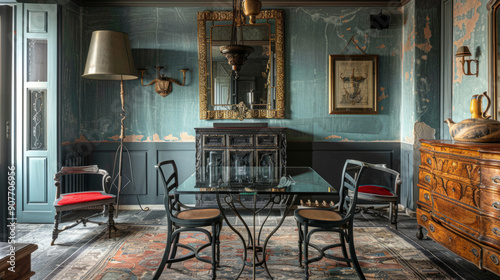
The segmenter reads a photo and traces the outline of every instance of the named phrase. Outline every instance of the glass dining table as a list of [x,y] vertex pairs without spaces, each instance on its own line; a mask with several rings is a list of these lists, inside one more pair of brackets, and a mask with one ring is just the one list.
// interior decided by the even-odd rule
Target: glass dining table
[[[220,166],[216,169],[212,168],[200,168],[177,187],[175,193],[180,194],[215,195],[217,203],[226,223],[239,237],[244,248],[242,257],[243,263],[242,267],[235,279],[240,277],[246,266],[252,267],[254,280],[256,276],[256,267],[263,266],[269,277],[273,279],[266,263],[266,248],[269,240],[281,226],[295,203],[298,196],[303,195],[330,195],[338,193],[334,188],[310,167],[283,167],[279,168],[267,167],[247,167],[243,168],[232,166]],[[262,231],[272,211],[276,207],[280,209],[281,216],[276,226],[264,237]],[[228,211],[232,212],[244,226],[235,226],[228,218]],[[267,213],[261,223],[257,222],[256,216],[262,213]],[[251,226],[246,220],[243,216],[250,216]],[[253,253],[248,261],[248,251]],[[244,235],[248,236],[246,241]]]

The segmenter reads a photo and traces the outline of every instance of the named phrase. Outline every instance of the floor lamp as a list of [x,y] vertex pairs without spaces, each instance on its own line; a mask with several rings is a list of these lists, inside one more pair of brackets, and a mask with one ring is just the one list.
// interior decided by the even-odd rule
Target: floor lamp
[[134,64],[128,36],[126,33],[113,31],[94,31],[92,34],[89,50],[85,67],[83,78],[98,80],[120,80],[121,116],[121,123],[120,144],[117,151],[119,157],[118,166],[118,191],[116,204],[117,206],[116,217],[118,213],[119,196],[121,192],[123,181],[123,149],[127,147],[124,146],[124,133],[125,128],[124,123],[125,117],[125,108],[124,104],[125,100],[123,84],[123,80],[130,80],[138,78]]

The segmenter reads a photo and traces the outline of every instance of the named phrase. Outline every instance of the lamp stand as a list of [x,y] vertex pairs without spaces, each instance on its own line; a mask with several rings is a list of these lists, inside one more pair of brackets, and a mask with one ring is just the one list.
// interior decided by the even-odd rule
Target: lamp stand
[[[135,183],[134,183],[130,153],[126,146],[124,144],[125,130],[124,121],[126,117],[125,112],[125,97],[123,83],[123,78],[120,81],[120,89],[121,109],[122,109],[121,116],[121,123],[120,144],[115,154],[115,159],[113,169],[113,174],[115,174],[116,166],[116,160],[118,157],[118,172],[112,182],[112,186],[118,179],[117,190],[117,197],[116,206],[115,217],[118,217],[119,202],[120,196],[122,189],[126,187],[131,182],[135,189]],[[130,178],[123,174],[123,159],[124,149],[128,156],[129,164],[129,171],[132,177]],[[143,209],[138,197],[136,193],[137,201],[142,211],[149,211],[149,206]],[[129,181],[123,187],[123,182],[124,177]]]

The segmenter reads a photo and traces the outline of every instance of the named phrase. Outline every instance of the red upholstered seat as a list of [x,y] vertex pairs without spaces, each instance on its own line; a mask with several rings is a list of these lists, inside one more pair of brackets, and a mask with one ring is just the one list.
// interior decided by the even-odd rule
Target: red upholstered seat
[[361,193],[365,193],[377,195],[390,196],[394,196],[394,195],[391,191],[386,188],[382,186],[374,185],[362,185],[364,186],[359,186],[358,192]]
[[62,196],[62,197],[57,203],[58,206],[64,205],[81,203],[99,200],[102,200],[106,199],[113,198],[113,196],[107,195],[105,195],[100,192],[82,192],[80,193],[74,193],[63,195]]

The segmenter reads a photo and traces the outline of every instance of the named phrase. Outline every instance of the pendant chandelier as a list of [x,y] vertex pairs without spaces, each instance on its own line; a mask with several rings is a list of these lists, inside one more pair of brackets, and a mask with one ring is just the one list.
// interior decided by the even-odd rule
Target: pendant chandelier
[[[241,69],[241,67],[246,61],[249,55],[255,51],[253,47],[244,45],[243,34],[243,26],[245,23],[245,15],[250,17],[250,24],[255,24],[255,17],[260,12],[261,4],[260,0],[244,0],[244,15],[242,11],[243,0],[233,0],[233,9],[232,11],[233,17],[231,29],[230,45],[220,46],[220,52],[225,56],[228,61],[228,64],[231,65],[236,77],[238,77],[238,73]],[[238,30],[240,34],[239,41],[238,38]]]

